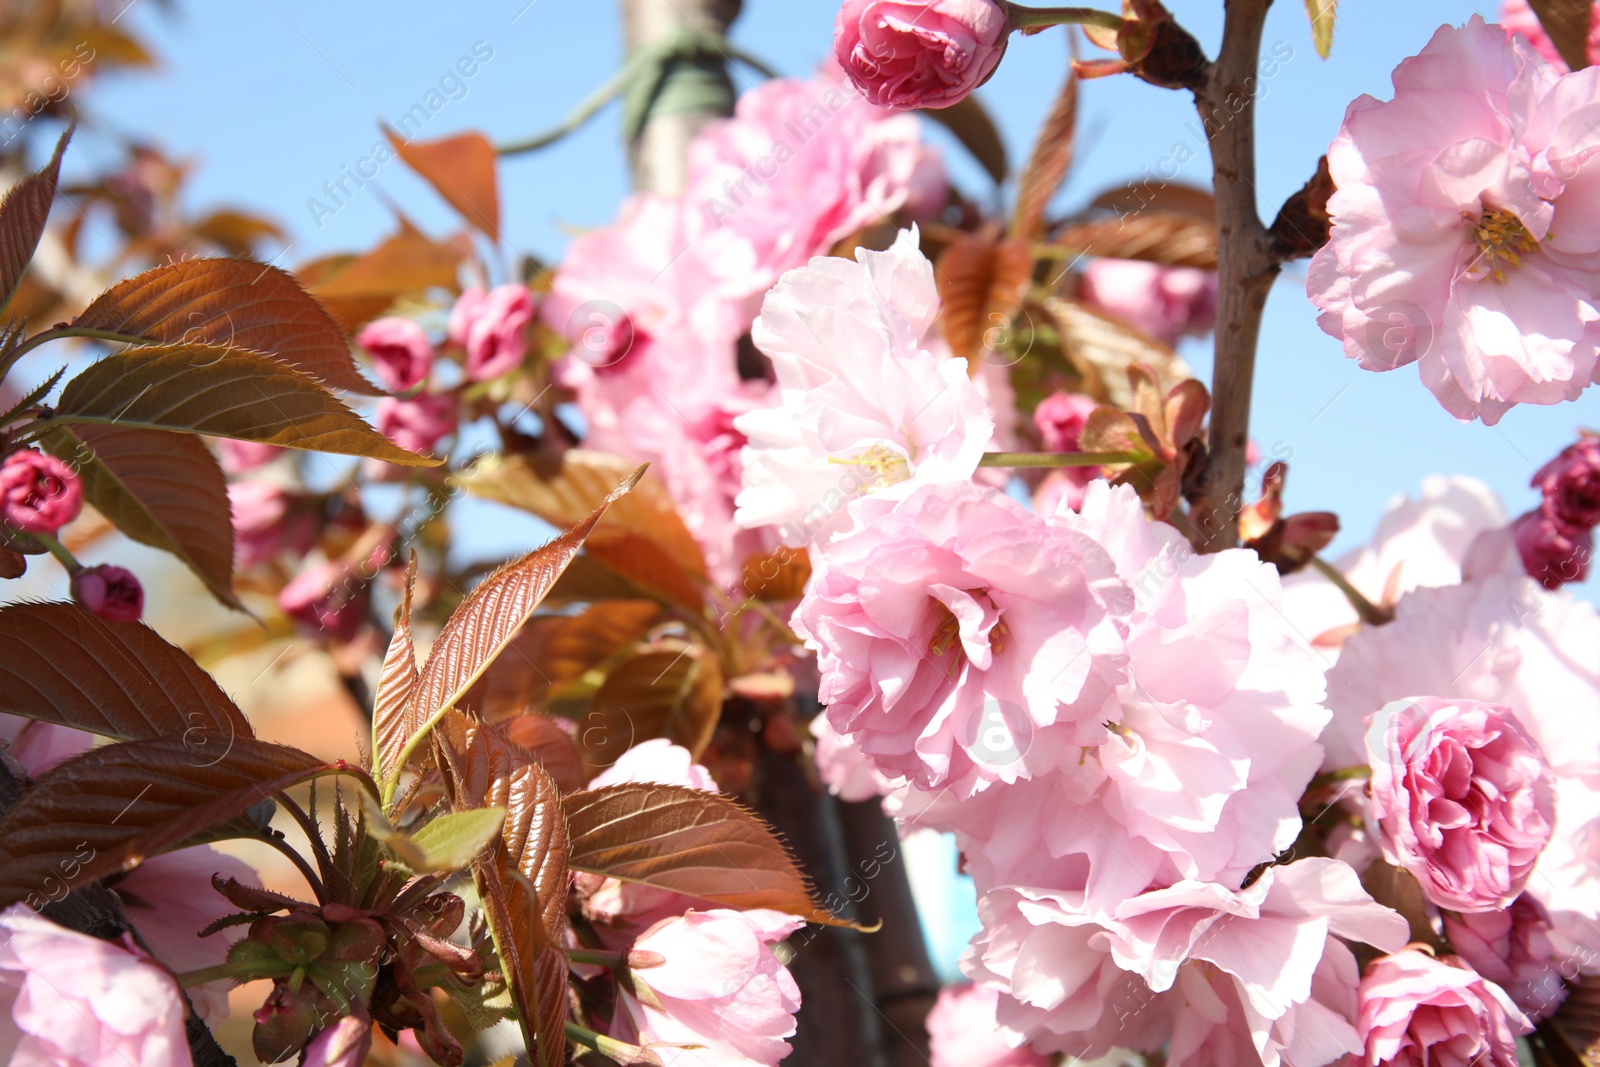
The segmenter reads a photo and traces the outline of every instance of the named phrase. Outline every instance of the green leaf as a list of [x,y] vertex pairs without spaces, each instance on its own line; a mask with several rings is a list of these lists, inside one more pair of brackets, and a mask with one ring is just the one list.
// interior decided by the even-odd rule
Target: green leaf
[[61,426],[50,430],[39,442],[78,473],[86,501],[132,540],[171,553],[190,568],[221,603],[244,611],[233,590],[234,533],[225,477],[206,445],[195,437],[130,427],[86,424],[73,427]]
[[[1321,58],[1327,59],[1330,55],[1334,32],[1338,0],[1305,0],[1307,13],[1310,19],[1313,39],[1316,50]],[[1585,7],[1590,0],[1583,0]]]
[[368,833],[384,843],[400,862],[416,874],[453,872],[465,869],[482,850],[498,838],[506,815],[506,808],[499,806],[479,808],[435,817],[412,835],[396,829],[383,814],[376,802],[363,795]]
[[248,351],[202,344],[137,346],[99,360],[68,382],[54,416],[64,423],[88,423],[196,433],[295,448],[373,458],[407,466],[436,466],[440,461],[406,452],[392,444],[313,379],[271,357]]

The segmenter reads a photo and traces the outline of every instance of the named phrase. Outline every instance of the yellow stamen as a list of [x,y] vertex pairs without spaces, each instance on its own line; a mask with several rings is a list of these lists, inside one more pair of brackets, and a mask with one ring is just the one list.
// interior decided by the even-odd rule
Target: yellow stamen
[[[1469,272],[1480,268],[1503,285],[1507,279],[1503,264],[1517,269],[1522,263],[1521,256],[1533,253],[1538,249],[1538,241],[1517,216],[1506,210],[1494,210],[1485,212],[1476,222],[1473,229],[1474,239],[1480,251],[1479,255],[1468,268]],[[1472,216],[1463,213],[1465,219],[1472,222]]]

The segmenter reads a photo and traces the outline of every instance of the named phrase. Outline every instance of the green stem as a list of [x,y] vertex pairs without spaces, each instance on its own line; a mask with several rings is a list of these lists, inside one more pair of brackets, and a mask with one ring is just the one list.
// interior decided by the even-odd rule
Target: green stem
[[983,455],[979,462],[980,467],[1044,468],[1088,467],[1127,463],[1137,463],[1149,458],[1145,455],[1119,452],[1048,452],[1038,453],[1016,452],[996,452]]
[[182,989],[189,989],[215,981],[226,979],[236,979],[237,975],[233,964],[224,963],[219,965],[183,972],[176,976]]
[[87,338],[127,344],[151,344],[151,339],[103,330],[80,327],[65,326],[43,331],[30,337],[20,344],[9,356],[10,363],[14,363],[25,353],[50,341],[71,338]]
[[569,960],[575,963],[588,964],[616,969],[626,965],[626,955],[620,951],[571,949],[567,953]]
[[1014,28],[1022,30],[1036,30],[1058,25],[1089,25],[1115,31],[1122,27],[1124,20],[1120,15],[1084,7],[1066,7],[1032,8],[1011,4],[1009,8],[1011,24]]
[[44,533],[33,533],[29,535],[41,544],[62,564],[69,574],[74,574],[83,569],[81,564],[70,551],[58,540],[54,536]]
[[1358,590],[1335,568],[1319,557],[1313,556],[1311,560],[1312,566],[1339,588],[1354,608],[1362,622],[1375,626],[1387,624],[1395,618],[1392,610],[1375,605]]

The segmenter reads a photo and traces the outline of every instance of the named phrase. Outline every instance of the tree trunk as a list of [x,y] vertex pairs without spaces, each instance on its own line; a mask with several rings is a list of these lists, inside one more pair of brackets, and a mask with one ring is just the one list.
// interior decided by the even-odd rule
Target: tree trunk
[[[697,132],[708,123],[732,113],[735,94],[726,60],[713,53],[709,58],[673,60],[650,102],[648,118],[628,146],[632,182],[636,190],[670,196],[681,193],[685,184],[687,147]],[[720,39],[741,10],[741,0],[621,0],[625,48],[630,52],[685,31],[703,35],[708,42]],[[710,108],[706,101],[718,101]]]

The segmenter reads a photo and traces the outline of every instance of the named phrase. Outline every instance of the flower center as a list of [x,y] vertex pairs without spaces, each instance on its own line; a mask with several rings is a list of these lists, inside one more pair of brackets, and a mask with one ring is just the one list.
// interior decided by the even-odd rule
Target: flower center
[[[928,654],[937,659],[953,651],[955,655],[950,664],[952,674],[967,657],[960,641],[960,622],[944,603],[930,597],[938,621],[928,643]],[[1009,629],[1003,618],[997,616],[988,633],[988,642],[991,652],[997,655],[1003,652],[1009,633]],[[967,589],[967,593],[976,599],[986,601],[992,608],[995,604],[986,589]]]
[[1507,281],[1504,265],[1516,268],[1521,266],[1521,257],[1538,250],[1538,241],[1518,217],[1506,210],[1485,211],[1476,223],[1473,236],[1480,251],[1468,270],[1480,268],[1502,284]]
[[844,458],[829,457],[829,462],[864,467],[875,480],[863,486],[863,492],[874,492],[907,480],[912,476],[909,460],[901,453],[885,444],[876,444],[853,456]]

